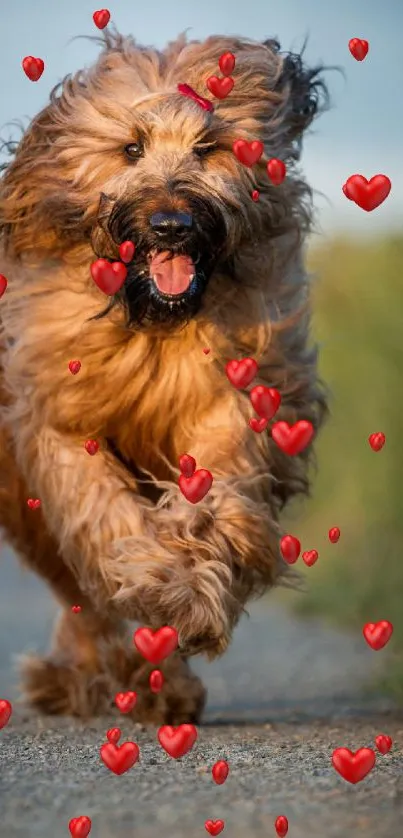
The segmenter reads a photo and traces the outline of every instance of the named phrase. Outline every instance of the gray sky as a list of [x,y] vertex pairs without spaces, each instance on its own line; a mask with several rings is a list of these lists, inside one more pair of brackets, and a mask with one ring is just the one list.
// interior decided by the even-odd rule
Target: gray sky
[[[260,40],[277,35],[283,49],[298,49],[308,35],[307,61],[342,66],[346,77],[330,72],[328,77],[334,108],[319,119],[305,143],[304,168],[313,187],[324,194],[315,196],[320,226],[327,233],[342,229],[370,235],[379,230],[403,228],[403,47],[403,0],[280,0],[276,3],[264,0],[151,0],[147,3],[131,0],[113,0],[108,6],[113,21],[122,33],[130,33],[141,43],[162,46],[186,28],[194,39],[212,34],[243,35]],[[0,133],[6,139],[12,129],[2,127],[12,119],[31,118],[46,102],[50,89],[66,74],[91,63],[97,53],[97,46],[84,40],[68,43],[74,36],[98,34],[91,18],[94,10],[103,6],[95,0],[7,0],[0,0],[0,8],[7,6],[7,12],[2,14],[2,43],[0,53]],[[341,188],[347,177],[358,172],[368,178],[379,173],[388,175],[392,182],[392,192],[384,204],[371,213],[366,213],[344,197]],[[38,83],[31,83],[22,72],[21,59],[30,54],[45,60],[45,72]],[[353,37],[362,37],[370,42],[370,52],[364,62],[355,62],[348,50],[348,40]]]

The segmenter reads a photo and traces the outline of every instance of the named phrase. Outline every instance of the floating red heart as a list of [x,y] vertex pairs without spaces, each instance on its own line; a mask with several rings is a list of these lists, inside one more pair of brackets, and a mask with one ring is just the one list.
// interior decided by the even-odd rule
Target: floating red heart
[[278,390],[274,388],[269,388],[263,385],[257,385],[250,391],[250,399],[255,411],[261,418],[265,418],[269,421],[276,415],[281,403],[281,396]]
[[256,202],[259,200],[260,194],[258,190],[253,190],[252,195],[251,193],[252,200]]
[[44,62],[41,58],[30,56],[26,56],[22,62],[22,66],[24,71],[26,75],[31,81],[35,82],[39,80],[43,73],[44,69]]
[[221,99],[225,99],[229,94],[233,88],[234,84],[234,79],[228,76],[220,78],[216,76],[210,76],[206,81],[206,85],[208,89],[216,98]]
[[100,290],[108,296],[112,296],[118,292],[125,282],[127,275],[127,267],[121,262],[110,262],[106,259],[100,258],[91,264],[90,270],[92,278]]
[[287,534],[281,538],[280,543],[280,551],[285,561],[289,564],[294,564],[297,560],[300,554],[301,548],[301,544],[299,540],[295,537],[291,535]]
[[173,758],[177,759],[188,753],[192,748],[197,738],[197,730],[195,726],[191,724],[183,724],[175,728],[171,726],[163,726],[159,728],[157,736],[161,747]]
[[286,176],[286,167],[283,161],[276,158],[271,158],[267,163],[267,173],[273,185],[280,185],[284,180]]
[[7,288],[8,282],[5,276],[1,274],[0,275],[0,298],[3,296]]
[[73,360],[69,362],[68,367],[72,375],[75,375],[80,371],[81,367],[81,362],[78,360]]
[[198,503],[208,494],[213,482],[213,477],[210,471],[203,469],[197,469],[190,478],[186,478],[184,475],[180,475],[179,480],[179,487],[181,492],[188,501],[194,504]]
[[121,736],[121,729],[114,727],[116,728],[112,728],[107,731],[106,736],[109,742],[113,744],[117,744]]
[[186,478],[190,478],[194,474],[196,467],[196,461],[191,455],[187,454],[182,454],[179,459],[179,467],[181,472]]
[[338,527],[334,527],[329,530],[328,535],[329,539],[331,543],[337,543],[340,537],[340,530]]
[[363,626],[363,634],[366,641],[374,650],[380,650],[387,644],[393,632],[393,624],[386,620],[382,620],[375,623],[368,623]]
[[274,424],[271,431],[272,437],[276,444],[287,454],[291,456],[295,456],[301,453],[309,444],[314,434],[314,429],[310,421],[301,420],[292,426],[285,422],[278,422]]
[[366,40],[358,38],[351,38],[348,45],[351,54],[357,61],[361,61],[365,59],[369,49],[369,42]]
[[229,767],[228,763],[224,760],[220,760],[213,765],[212,769],[212,773],[213,779],[216,784],[221,785],[225,782],[228,776],[229,772]]
[[248,423],[252,430],[257,433],[261,433],[267,428],[269,419],[263,418],[258,419],[255,417],[250,418]]
[[92,456],[96,454],[98,452],[99,448],[99,443],[95,440],[88,439],[84,444],[85,450]]
[[4,699],[0,699],[0,730],[5,727],[8,723],[12,714],[12,706],[9,701]]
[[86,838],[90,833],[92,825],[91,819],[86,816],[81,816],[76,818],[72,818],[69,823],[69,830],[71,834],[72,838]]
[[230,76],[234,69],[236,60],[234,55],[230,52],[226,52],[220,56],[219,61],[219,66],[221,73],[225,76]]
[[205,828],[208,833],[212,836],[218,836],[223,830],[225,826],[225,822],[222,820],[205,820]]
[[82,610],[80,605],[74,605],[71,607],[71,611],[74,613],[80,613],[81,611]]
[[150,691],[156,694],[161,692],[162,688],[164,684],[164,679],[163,675],[161,671],[157,669],[158,670],[153,670],[150,674],[149,681]]
[[249,385],[256,375],[258,371],[258,366],[256,362],[253,358],[248,357],[240,360],[230,360],[226,365],[225,369],[227,377],[236,389],[242,389]]
[[136,692],[129,691],[125,692],[120,692],[115,695],[115,702],[117,706],[121,713],[125,714],[130,712],[135,707],[137,700],[137,696]]
[[359,749],[355,753],[346,748],[338,748],[334,750],[332,757],[332,763],[337,772],[348,782],[355,784],[363,780],[375,765],[376,757],[375,753],[372,749],[366,748]]
[[378,735],[375,739],[375,743],[380,753],[384,755],[388,753],[393,745],[392,740],[390,736],[384,735]]
[[376,452],[380,451],[383,447],[386,441],[385,434],[381,432],[377,432],[370,435],[368,439],[371,448]]
[[343,187],[344,194],[361,208],[368,212],[372,211],[382,204],[388,196],[391,190],[392,185],[390,180],[387,176],[380,174],[373,176],[369,181],[362,175],[356,174],[349,177]]
[[319,555],[317,551],[313,549],[313,550],[306,551],[302,553],[302,558],[305,564],[309,567],[313,566],[316,562],[318,558],[318,554]]
[[33,510],[40,508],[41,504],[41,500],[37,498],[30,498],[27,500],[27,504],[30,509],[35,509]]
[[285,815],[281,815],[277,817],[275,823],[275,827],[277,834],[279,838],[283,838],[287,835],[289,826],[288,821]]
[[133,258],[135,251],[135,246],[133,242],[127,240],[120,244],[119,249],[119,253],[121,260],[125,263],[129,263]]
[[94,22],[98,29],[102,30],[106,27],[109,22],[110,18],[110,14],[109,10],[105,9],[101,9],[93,13],[93,18]]
[[239,162],[248,167],[251,167],[259,161],[264,151],[263,143],[256,141],[249,142],[243,139],[238,139],[233,144],[233,151]]
[[100,749],[100,755],[102,760],[107,768],[117,775],[121,775],[127,772],[138,760],[140,751],[138,745],[132,742],[127,742],[120,746],[114,744],[109,742],[102,745]]
[[175,628],[169,626],[165,626],[155,631],[145,627],[140,628],[135,631],[133,637],[134,644],[141,655],[148,661],[156,665],[173,653],[178,648],[178,633]]
[[210,352],[211,351],[210,348],[204,347],[206,348],[202,348],[204,349],[202,350],[205,355],[208,355]]

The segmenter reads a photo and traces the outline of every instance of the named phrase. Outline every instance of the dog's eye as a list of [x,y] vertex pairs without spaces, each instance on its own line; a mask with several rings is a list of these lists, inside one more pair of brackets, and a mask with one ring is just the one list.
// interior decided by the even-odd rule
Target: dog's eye
[[193,150],[194,154],[200,158],[204,157],[216,150],[216,143],[210,143],[208,144],[202,144],[195,146]]
[[124,150],[127,157],[132,160],[137,160],[143,156],[144,150],[141,144],[137,143],[131,143],[126,145]]

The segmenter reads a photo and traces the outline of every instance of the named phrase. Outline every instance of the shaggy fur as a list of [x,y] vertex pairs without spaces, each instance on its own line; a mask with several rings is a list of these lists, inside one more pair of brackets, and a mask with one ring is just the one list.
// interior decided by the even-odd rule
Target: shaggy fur
[[[285,572],[279,557],[279,511],[291,497],[308,491],[309,452],[292,458],[279,451],[268,432],[256,434],[247,425],[253,412],[247,392],[234,389],[224,373],[227,360],[251,355],[259,364],[258,383],[279,388],[283,402],[277,418],[291,422],[307,418],[318,430],[327,406],[316,372],[316,351],[308,346],[309,310],[308,284],[300,251],[311,220],[311,192],[297,169],[302,135],[316,114],[324,88],[317,70],[306,70],[299,55],[282,55],[276,41],[261,43],[222,37],[187,43],[183,36],[162,52],[136,45],[134,40],[107,33],[96,66],[65,79],[26,132],[2,178],[0,189],[1,269],[10,284],[0,303],[2,330],[0,457],[0,523],[24,562],[46,580],[65,609],[49,660],[30,659],[25,666],[25,687],[29,700],[45,712],[100,713],[117,688],[136,686],[143,698],[136,709],[141,718],[156,721],[199,719],[205,690],[177,655],[166,666],[167,685],[161,696],[150,696],[143,662],[124,653],[125,618],[156,627],[167,624],[177,627],[183,656],[205,651],[211,658],[224,652],[247,599],[271,587]],[[149,220],[154,213],[167,210],[192,212],[196,225],[191,243],[202,259],[192,298],[172,308],[159,299],[144,269],[146,252],[154,245]],[[90,264],[98,257],[118,260],[118,244],[129,238],[138,246],[123,290],[108,305],[90,276]],[[235,89],[210,112],[176,91],[183,82],[207,98],[206,78],[218,72],[218,57],[229,50],[236,55]],[[212,489],[203,501],[193,506],[178,491],[178,459],[186,451],[215,476]],[[263,141],[266,153],[252,170],[240,164],[232,152],[233,141],[242,138]],[[287,164],[287,176],[281,187],[272,186],[266,174],[266,160],[277,156]],[[127,159],[123,149],[133,142],[144,144],[144,155],[136,163]],[[92,437],[102,446],[96,456],[88,456],[83,443]],[[74,357],[83,363],[79,375],[71,376],[67,364]],[[27,497],[41,498],[40,510],[28,509]],[[79,616],[69,612],[75,602],[83,606]],[[258,203],[250,198],[255,187],[261,192]]]

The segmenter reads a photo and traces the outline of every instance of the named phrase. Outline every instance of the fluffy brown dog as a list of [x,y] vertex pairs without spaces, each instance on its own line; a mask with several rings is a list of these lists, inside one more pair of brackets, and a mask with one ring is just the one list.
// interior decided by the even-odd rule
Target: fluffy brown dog
[[[198,720],[204,703],[204,688],[188,668],[186,657],[204,650],[211,658],[224,652],[247,599],[269,588],[285,571],[279,556],[279,511],[294,494],[308,491],[308,453],[290,458],[275,445],[269,433],[255,434],[247,424],[253,412],[247,392],[233,388],[225,374],[226,361],[252,355],[260,365],[256,383],[279,388],[283,401],[277,418],[291,422],[306,418],[318,429],[326,404],[316,373],[316,352],[308,347],[309,305],[300,247],[311,223],[310,191],[297,169],[302,134],[317,113],[322,83],[317,70],[306,70],[299,55],[282,55],[276,41],[257,43],[218,36],[190,44],[182,37],[163,52],[142,48],[116,34],[108,34],[96,66],[66,79],[28,129],[2,179],[0,192],[1,268],[9,286],[0,304],[2,324],[2,408],[0,434],[0,523],[24,562],[46,580],[64,608],[49,659],[29,658],[25,664],[25,688],[29,701],[45,712],[84,715],[104,711],[118,688],[138,690],[137,718],[169,723]],[[161,694],[152,696],[148,687],[149,667],[126,647],[124,619],[134,619],[152,627],[170,624],[179,631],[180,651],[162,667],[167,681]],[[98,257],[119,260],[118,244],[130,238],[137,246],[123,290],[109,302],[91,279],[90,264]],[[233,91],[210,111],[177,91],[180,83],[211,99],[205,80],[218,73],[219,57],[228,50],[236,56]],[[192,506],[178,490],[178,460],[186,451],[215,476],[212,489],[203,501]],[[240,164],[233,153],[233,142],[241,138],[264,142],[265,154],[253,169]],[[270,184],[265,163],[272,156],[287,164],[287,177],[279,187]],[[91,457],[83,445],[89,437],[100,441],[100,451]],[[70,375],[69,360],[81,359],[80,374]],[[27,507],[28,497],[41,499],[40,510]],[[71,612],[74,603],[83,606],[80,615]],[[256,187],[261,195],[257,202],[250,197]],[[160,253],[170,256],[162,265]]]

